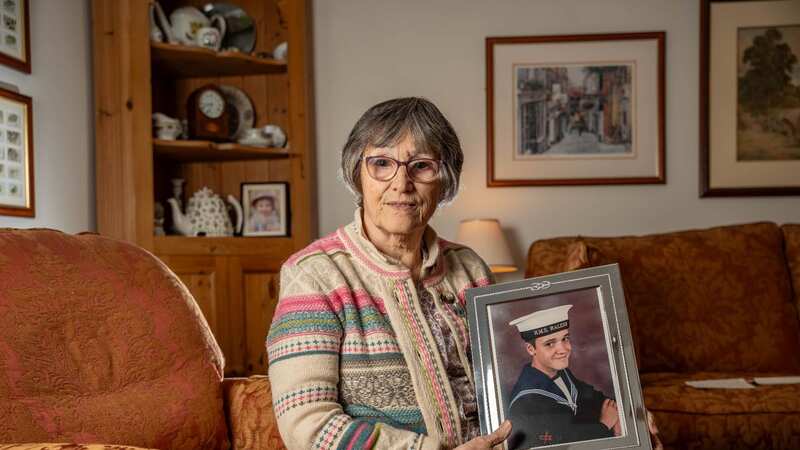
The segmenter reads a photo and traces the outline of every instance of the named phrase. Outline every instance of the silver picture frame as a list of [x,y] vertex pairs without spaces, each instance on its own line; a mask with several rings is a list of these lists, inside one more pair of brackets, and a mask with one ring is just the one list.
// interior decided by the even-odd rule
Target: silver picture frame
[[[545,420],[521,424],[512,419],[514,430],[502,447],[507,450],[534,448],[584,450],[628,448],[652,450],[630,327],[618,264],[592,268],[471,289],[465,292],[477,400],[482,435],[497,429],[510,414],[509,404],[520,398],[519,387],[528,366],[535,367],[535,359],[525,352],[527,348],[519,329],[509,323],[509,319],[530,316],[534,313],[569,304],[569,317],[566,330],[571,352],[566,355],[566,367],[578,386],[600,386],[593,389],[616,402],[620,435],[582,439],[567,438],[560,442],[559,435],[540,429]],[[581,405],[572,386],[573,415],[580,415]],[[531,435],[538,445],[529,445]],[[517,392],[514,399],[510,399],[512,392]]]

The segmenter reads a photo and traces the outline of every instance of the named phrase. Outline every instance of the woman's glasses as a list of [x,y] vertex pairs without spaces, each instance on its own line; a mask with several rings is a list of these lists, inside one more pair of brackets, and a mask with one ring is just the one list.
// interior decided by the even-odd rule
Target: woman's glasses
[[372,156],[364,158],[368,174],[374,179],[378,181],[389,181],[395,177],[400,166],[405,166],[408,175],[413,181],[423,183],[429,183],[438,179],[441,162],[438,160],[426,158],[417,158],[406,161],[400,161],[390,157],[384,156]]

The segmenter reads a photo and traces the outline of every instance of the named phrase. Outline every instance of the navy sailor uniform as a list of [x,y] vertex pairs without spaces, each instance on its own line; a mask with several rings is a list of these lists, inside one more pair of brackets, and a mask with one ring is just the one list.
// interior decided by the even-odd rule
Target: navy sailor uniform
[[[567,369],[560,370],[554,379],[526,363],[512,392],[507,414],[513,425],[513,431],[507,442],[510,450],[520,449],[610,437],[614,436],[613,431],[599,421],[602,404],[607,397],[592,386],[578,379]],[[569,396],[553,381],[560,377],[570,394]]]

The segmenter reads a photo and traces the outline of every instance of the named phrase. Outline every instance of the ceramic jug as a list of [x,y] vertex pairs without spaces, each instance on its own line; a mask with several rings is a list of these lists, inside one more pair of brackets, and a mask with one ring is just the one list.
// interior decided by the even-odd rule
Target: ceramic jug
[[219,43],[224,36],[226,29],[225,19],[220,15],[216,14],[209,18],[198,9],[190,6],[186,6],[174,10],[170,15],[170,19],[173,37],[181,44],[191,46],[198,46],[197,31],[203,28],[211,27],[212,25],[218,29],[220,34]]

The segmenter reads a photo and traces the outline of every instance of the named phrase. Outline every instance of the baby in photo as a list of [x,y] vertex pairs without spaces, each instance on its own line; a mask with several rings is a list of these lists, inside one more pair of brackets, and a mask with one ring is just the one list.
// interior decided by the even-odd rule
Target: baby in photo
[[246,226],[248,231],[256,232],[273,231],[279,231],[281,226],[281,222],[279,214],[277,210],[275,196],[264,191],[260,192],[254,192],[251,204],[252,208],[248,217]]

